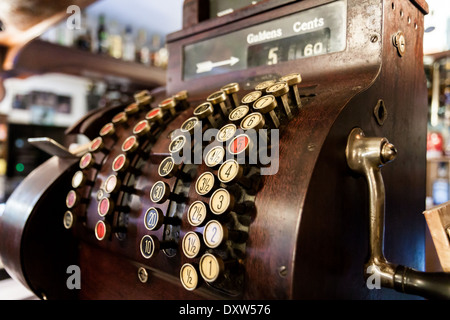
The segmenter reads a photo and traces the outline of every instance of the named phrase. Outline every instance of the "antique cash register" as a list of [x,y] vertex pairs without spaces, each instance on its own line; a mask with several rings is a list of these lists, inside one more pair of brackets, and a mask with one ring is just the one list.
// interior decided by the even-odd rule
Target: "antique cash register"
[[[167,36],[169,55],[166,87],[136,92],[134,104],[98,109],[67,129],[67,135],[86,135],[91,142],[76,154],[47,139],[31,140],[37,147],[48,148],[54,156],[29,175],[10,197],[0,221],[0,254],[7,271],[42,299],[381,299],[450,298],[448,274],[423,272],[425,264],[425,189],[427,96],[422,57],[423,23],[428,7],[424,1],[350,0],[269,0],[247,1],[184,0],[183,29]],[[78,289],[67,285],[73,268],[80,269],[81,285]]]

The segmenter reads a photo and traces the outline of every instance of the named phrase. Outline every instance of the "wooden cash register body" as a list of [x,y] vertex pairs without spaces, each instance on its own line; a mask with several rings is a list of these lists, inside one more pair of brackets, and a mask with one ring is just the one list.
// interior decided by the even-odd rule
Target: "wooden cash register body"
[[[129,215],[125,240],[98,241],[94,235],[93,228],[97,219],[96,195],[101,183],[111,172],[112,155],[105,157],[92,188],[86,196],[92,198],[87,207],[87,222],[66,230],[62,223],[66,197],[73,173],[79,168],[77,159],[52,158],[31,174],[12,196],[0,221],[1,242],[0,246],[3,262],[9,273],[42,297],[53,299],[65,298],[88,299],[391,299],[413,298],[388,289],[370,290],[366,286],[363,267],[368,257],[368,191],[364,179],[352,173],[347,166],[345,156],[347,137],[353,127],[361,127],[367,135],[387,138],[398,148],[398,158],[383,170],[386,193],[386,238],[385,253],[388,259],[423,271],[425,252],[425,221],[421,213],[425,204],[425,167],[427,108],[426,85],[422,59],[423,18],[428,6],[422,1],[347,0],[346,46],[344,51],[221,74],[183,82],[183,46],[331,2],[326,0],[282,1],[266,1],[219,18],[201,20],[206,15],[199,0],[186,0],[185,4],[183,29],[168,36],[167,41],[170,58],[167,73],[167,86],[154,91],[155,104],[182,90],[188,90],[191,108],[179,114],[159,136],[151,151],[156,160],[168,156],[169,134],[191,116],[194,107],[205,101],[206,97],[227,83],[238,82],[241,88],[238,94],[241,98],[258,83],[271,77],[297,72],[303,77],[299,88],[303,105],[293,119],[283,125],[280,140],[279,170],[276,174],[262,177],[263,186],[254,199],[256,212],[250,224],[243,267],[243,284],[236,284],[236,294],[225,293],[202,283],[195,291],[187,291],[180,283],[179,275],[181,264],[191,261],[179,249],[172,259],[161,253],[152,260],[143,259],[139,251],[139,242],[145,231],[142,221],[146,208],[151,205],[148,195],[135,200],[141,211]],[[74,125],[68,133],[83,133],[91,139],[96,137],[100,128],[122,109],[100,110]],[[135,185],[148,188],[159,178],[156,172],[159,161],[149,163]],[[66,285],[68,265],[79,265],[81,269],[81,290],[68,290]],[[130,119],[130,127],[117,129],[118,141],[106,141],[111,150],[120,148],[121,142],[130,135],[135,121]],[[402,31],[406,40],[406,52],[401,57],[393,42],[393,36]],[[150,277],[145,284],[138,280],[138,267],[145,267]],[[200,199],[191,183],[187,204]],[[184,215],[181,227],[182,234],[191,229]],[[203,164],[197,168],[196,177],[208,168]],[[381,101],[385,108],[374,111]]]

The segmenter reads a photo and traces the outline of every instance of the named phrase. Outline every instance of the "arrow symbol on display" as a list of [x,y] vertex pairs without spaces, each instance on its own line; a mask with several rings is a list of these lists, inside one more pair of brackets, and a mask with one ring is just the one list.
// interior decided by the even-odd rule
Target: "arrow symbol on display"
[[236,64],[236,63],[240,61],[239,58],[233,57],[233,55],[230,59],[216,62],[208,61],[197,63],[197,69],[196,73],[202,73],[211,71],[214,68],[221,66],[229,65],[232,66]]

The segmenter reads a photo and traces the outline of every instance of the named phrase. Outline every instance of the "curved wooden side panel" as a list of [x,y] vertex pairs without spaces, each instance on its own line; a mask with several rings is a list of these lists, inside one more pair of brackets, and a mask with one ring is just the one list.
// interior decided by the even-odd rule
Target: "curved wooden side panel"
[[71,264],[76,264],[75,256],[76,252],[73,239],[64,231],[60,213],[65,207],[65,199],[73,173],[71,167],[77,160],[62,159],[57,157],[53,157],[33,171],[18,187],[9,198],[3,215],[0,220],[0,233],[4,241],[0,241],[0,250],[5,268],[10,275],[34,292],[38,297],[53,299],[65,298],[70,293],[65,286],[66,268]]

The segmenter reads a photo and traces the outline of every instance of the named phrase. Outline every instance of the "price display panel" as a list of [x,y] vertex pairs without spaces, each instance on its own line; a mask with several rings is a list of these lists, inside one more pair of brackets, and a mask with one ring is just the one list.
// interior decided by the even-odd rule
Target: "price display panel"
[[282,62],[305,58],[344,50],[346,45],[346,22],[347,4],[345,0],[341,0],[290,15],[268,22],[260,24],[243,29],[210,39],[187,45],[183,49],[183,79],[188,80],[211,76],[244,69],[266,65],[275,65]]

